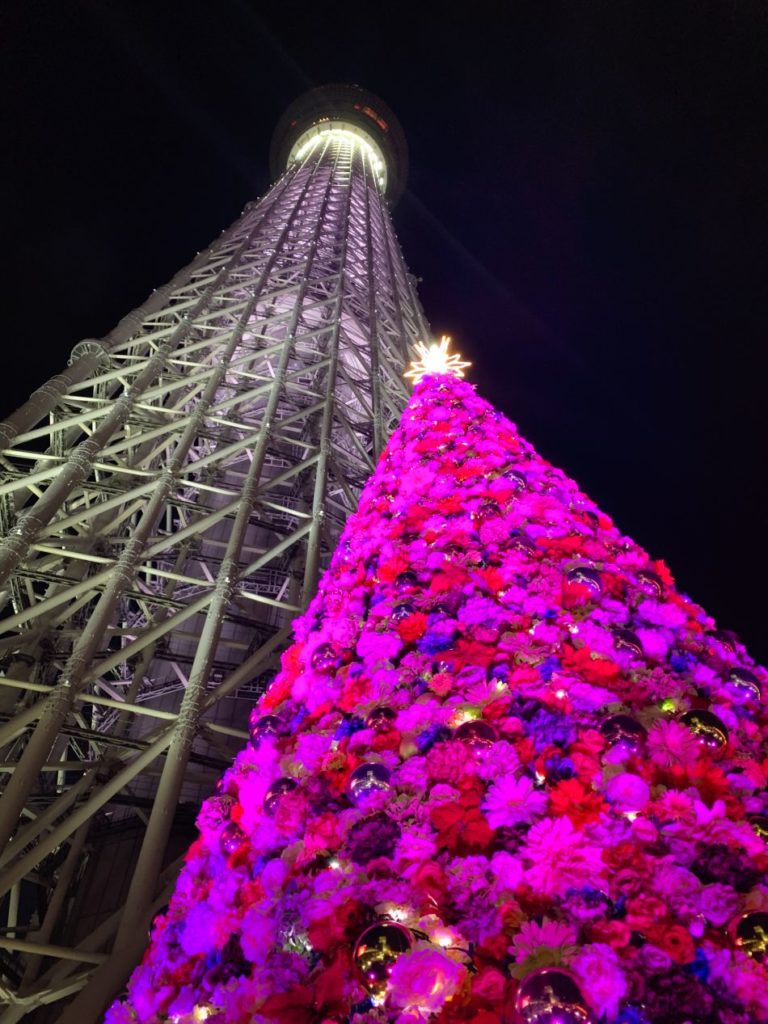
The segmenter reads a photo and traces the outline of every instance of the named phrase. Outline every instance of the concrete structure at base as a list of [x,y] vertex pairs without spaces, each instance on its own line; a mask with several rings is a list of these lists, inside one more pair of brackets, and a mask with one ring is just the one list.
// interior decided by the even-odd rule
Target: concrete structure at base
[[194,811],[247,737],[247,714],[273,672],[295,616],[305,605],[407,396],[402,374],[412,347],[429,334],[387,210],[405,186],[406,142],[395,117],[377,97],[351,86],[326,86],[297,99],[280,121],[272,147],[274,186],[211,245],[104,338],[79,343],[64,371],[47,382],[0,426],[0,858],[0,999],[7,1005],[3,1021],[96,1020],[96,1007],[118,991],[145,942],[151,916],[163,905],[193,828]]

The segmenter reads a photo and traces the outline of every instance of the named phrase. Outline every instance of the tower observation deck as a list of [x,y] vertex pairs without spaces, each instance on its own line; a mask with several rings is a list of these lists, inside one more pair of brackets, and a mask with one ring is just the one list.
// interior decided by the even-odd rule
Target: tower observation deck
[[101,339],[79,342],[67,364],[0,425],[0,784],[1,988],[7,1019],[94,1021],[140,955],[150,917],[165,902],[189,839],[194,812],[247,737],[249,710],[273,674],[293,618],[306,604],[407,397],[402,374],[412,347],[429,332],[388,214],[405,186],[408,148],[396,118],[378,98],[354,86],[323,86],[296,100],[278,124],[271,151],[274,185],[211,245]]

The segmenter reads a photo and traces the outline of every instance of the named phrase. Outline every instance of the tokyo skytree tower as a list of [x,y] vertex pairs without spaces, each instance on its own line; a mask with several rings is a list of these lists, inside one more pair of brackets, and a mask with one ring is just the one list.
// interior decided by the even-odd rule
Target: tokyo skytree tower
[[66,1000],[89,984],[92,973],[139,956],[151,915],[164,904],[189,839],[192,814],[247,738],[248,711],[274,671],[295,614],[305,607],[349,513],[407,399],[402,375],[413,345],[429,333],[387,211],[404,187],[407,159],[403,130],[381,100],[353,86],[327,86],[295,101],[278,125],[272,148],[273,187],[211,245],[104,338],[76,344],[67,368],[49,380],[0,425],[0,617],[0,775],[1,997],[11,1023],[33,1012],[37,1019],[55,1020]]

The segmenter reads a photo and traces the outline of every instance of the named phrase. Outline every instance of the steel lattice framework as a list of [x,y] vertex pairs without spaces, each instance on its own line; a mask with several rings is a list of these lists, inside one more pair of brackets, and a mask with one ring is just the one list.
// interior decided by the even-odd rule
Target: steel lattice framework
[[386,208],[384,176],[400,173],[378,135],[399,130],[370,109],[375,98],[347,88],[347,107],[365,108],[371,130],[329,108],[291,151],[288,167],[264,199],[255,203],[207,249],[103,339],[76,345],[68,369],[45,384],[0,427],[0,583],[3,599],[0,635],[0,768],[6,785],[0,804],[0,886],[6,909],[0,952],[7,1022],[71,996],[89,983],[116,988],[152,913],[163,903],[178,864],[166,854],[179,801],[198,805],[246,737],[247,713],[288,638],[291,619],[311,597],[318,575],[407,397],[402,375],[410,347],[428,332]]

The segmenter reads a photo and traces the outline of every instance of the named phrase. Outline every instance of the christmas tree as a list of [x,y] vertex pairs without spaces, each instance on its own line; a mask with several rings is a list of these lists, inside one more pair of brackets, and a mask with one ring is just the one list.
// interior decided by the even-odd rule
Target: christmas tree
[[426,359],[409,405],[368,483],[277,676],[251,717],[251,740],[200,812],[199,831],[167,911],[155,921],[150,948],[110,1022],[245,1024],[330,1022],[605,1024],[745,1023],[768,1020],[768,815],[765,672],[753,665],[742,645],[674,586],[669,570],[626,537],[566,476],[539,456],[508,421],[459,378],[460,365]]

